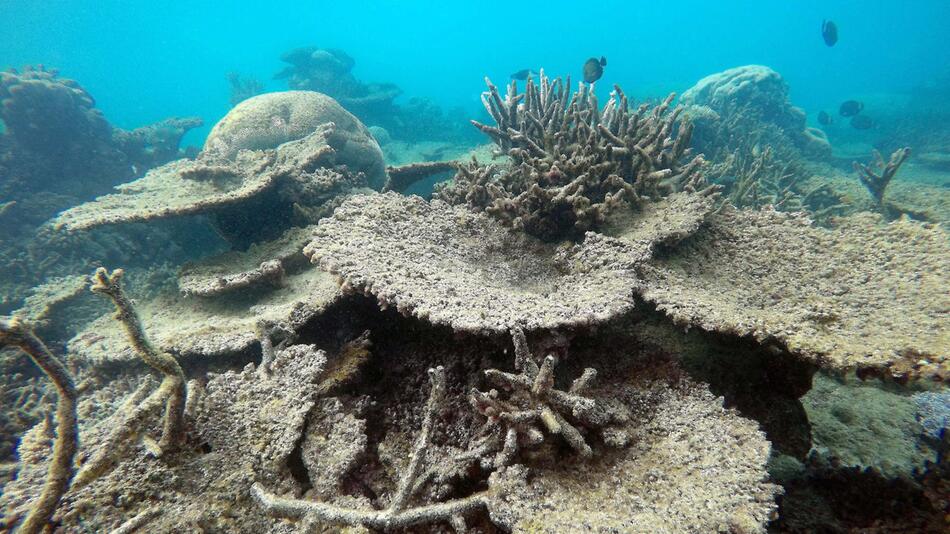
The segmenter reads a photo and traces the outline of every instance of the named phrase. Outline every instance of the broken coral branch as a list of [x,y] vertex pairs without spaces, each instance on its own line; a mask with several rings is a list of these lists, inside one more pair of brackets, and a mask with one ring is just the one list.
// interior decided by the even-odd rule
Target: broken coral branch
[[853,163],[854,170],[858,173],[862,184],[869,190],[878,207],[883,206],[883,197],[887,187],[905,161],[910,156],[911,150],[908,146],[897,150],[891,154],[889,161],[885,164],[882,156],[879,151],[874,149],[872,165],[861,164],[857,162]]
[[158,445],[161,453],[176,449],[183,439],[184,433],[184,410],[187,394],[184,374],[176,359],[169,354],[158,351],[151,343],[146,336],[140,320],[130,300],[125,294],[120,281],[125,272],[121,269],[117,269],[110,274],[106,269],[100,267],[95,274],[95,280],[91,290],[108,296],[116,306],[115,318],[120,321],[125,328],[130,342],[138,354],[146,364],[163,374],[163,381],[157,392],[167,392],[163,433]]
[[253,495],[269,514],[282,517],[378,529],[404,528],[416,525],[443,521],[448,522],[457,530],[464,531],[464,516],[485,508],[486,500],[482,493],[447,502],[412,507],[408,505],[418,478],[423,473],[422,466],[431,443],[431,434],[436,414],[444,399],[445,393],[445,373],[442,367],[429,370],[431,389],[425,412],[423,425],[414,447],[409,463],[398,484],[398,488],[386,510],[357,510],[344,508],[331,504],[299,499],[283,498],[267,492],[260,483],[255,483],[251,489]]
[[5,318],[0,319],[0,346],[9,345],[16,346],[28,354],[35,364],[43,370],[58,390],[56,437],[44,487],[18,532],[29,534],[35,534],[47,530],[49,523],[62,497],[69,488],[74,473],[72,462],[78,447],[78,426],[76,408],[78,394],[72,377],[62,362],[57,359],[31,329],[18,318],[9,319]]

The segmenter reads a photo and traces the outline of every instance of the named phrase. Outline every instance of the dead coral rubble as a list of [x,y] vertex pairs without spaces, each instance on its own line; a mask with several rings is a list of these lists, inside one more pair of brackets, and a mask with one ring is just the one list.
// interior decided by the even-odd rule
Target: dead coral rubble
[[545,240],[556,240],[566,237],[578,238],[603,224],[609,213],[628,203],[637,204],[645,198],[658,198],[677,191],[714,191],[707,188],[699,172],[703,161],[701,157],[687,158],[692,125],[688,122],[679,123],[680,107],[672,108],[673,94],[653,109],[646,104],[631,112],[626,96],[617,85],[602,110],[592,89],[581,83],[576,93],[559,78],[552,81],[542,71],[538,85],[530,78],[525,93],[520,95],[513,80],[503,100],[497,88],[487,79],[488,89],[482,96],[483,103],[497,125],[491,126],[472,121],[474,125],[487,134],[512,160],[510,167],[496,173],[475,166],[458,174],[454,183],[438,193],[439,197],[452,203],[464,203],[490,214],[507,225]]

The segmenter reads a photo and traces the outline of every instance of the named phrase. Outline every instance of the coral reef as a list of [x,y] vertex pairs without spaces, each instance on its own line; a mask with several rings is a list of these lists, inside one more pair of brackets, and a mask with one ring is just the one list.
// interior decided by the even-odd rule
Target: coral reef
[[642,295],[677,322],[742,336],[751,335],[763,343],[775,344],[829,368],[842,370],[853,369],[865,374],[884,374],[896,378],[929,377],[945,380],[950,369],[948,339],[942,335],[949,301],[943,289],[950,274],[948,243],[943,229],[909,221],[885,224],[870,214],[842,219],[835,229],[821,229],[810,226],[806,218],[766,210],[758,212],[726,210],[708,219],[707,226],[667,255],[637,269],[644,280]]
[[[114,193],[67,211],[42,231],[76,249],[99,242],[82,233],[54,231],[114,226],[93,234],[103,241],[82,254],[46,252],[39,237],[10,258],[33,292],[3,298],[3,312],[18,307],[17,319],[0,319],[0,345],[13,343],[53,363],[53,375],[70,369],[77,383],[54,388],[14,350],[0,353],[0,530],[28,521],[32,532],[794,532],[939,526],[946,511],[949,240],[941,226],[904,219],[885,224],[890,213],[832,216],[873,205],[860,182],[822,186],[825,144],[804,128],[803,117],[775,72],[751,66],[705,79],[691,92],[685,109],[673,97],[635,109],[617,86],[604,107],[590,87],[541,76],[504,96],[489,81],[483,102],[493,123],[470,129],[489,135],[500,159],[483,150],[463,164],[439,154],[446,144],[431,144],[432,155],[386,167],[373,135],[344,106],[391,110],[397,138],[404,110],[424,114],[417,126],[438,127],[437,110],[429,101],[397,106],[351,74],[354,60],[337,50],[295,50],[286,56],[290,84],[325,84],[344,105],[310,90],[259,95],[241,101],[215,127],[196,159],[165,163]],[[145,168],[182,155],[176,145],[192,122],[172,121],[127,133],[122,162],[141,161]],[[150,269],[97,269],[91,290],[109,298],[116,311],[82,324],[103,312],[76,297],[87,279],[55,270],[109,263],[113,249],[139,254]],[[44,71],[6,76],[12,86],[38,80],[11,109],[22,110],[30,91],[69,95],[65,107],[97,115],[78,86]],[[32,194],[0,203],[4,224],[44,202],[73,202]],[[77,330],[61,357],[25,334],[24,319],[57,333],[48,347],[57,352],[66,332]],[[222,238],[188,251],[167,242],[175,232],[191,235],[214,228]],[[434,200],[407,195],[440,173],[456,171]],[[868,183],[883,190],[899,164],[866,172]],[[706,167],[693,150],[708,147],[715,163]],[[0,151],[16,144],[14,133],[0,135]],[[61,412],[55,423],[47,414],[58,397]],[[122,134],[112,131],[106,143],[121,145]],[[886,194],[898,203],[897,183]]]
[[575,93],[559,78],[551,81],[542,71],[538,86],[529,78],[524,94],[518,94],[517,85],[513,80],[503,101],[497,88],[487,78],[488,91],[482,94],[482,101],[497,125],[490,126],[473,121],[474,125],[489,136],[512,159],[511,165],[496,174],[491,167],[482,168],[475,164],[459,173],[454,182],[439,192],[439,198],[455,204],[464,203],[490,214],[509,226],[548,241],[554,241],[567,237],[577,238],[603,224],[609,213],[621,206],[679,191],[708,190],[698,172],[703,158],[696,157],[684,163],[692,129],[690,122],[680,126],[676,123],[682,108],[670,109],[673,95],[652,110],[646,105],[631,113],[627,98],[619,87],[615,87],[607,104],[600,110],[595,94],[582,83]]
[[115,305],[115,319],[122,325],[134,350],[145,363],[163,375],[162,383],[159,387],[159,391],[168,393],[165,402],[165,422],[161,439],[158,444],[160,454],[175,450],[183,439],[183,421],[186,396],[186,387],[184,374],[178,362],[170,354],[158,351],[146,336],[139,318],[130,300],[123,291],[122,284],[123,270],[118,269],[110,273],[105,268],[99,268],[94,275],[94,282],[90,289],[94,292],[107,296]]

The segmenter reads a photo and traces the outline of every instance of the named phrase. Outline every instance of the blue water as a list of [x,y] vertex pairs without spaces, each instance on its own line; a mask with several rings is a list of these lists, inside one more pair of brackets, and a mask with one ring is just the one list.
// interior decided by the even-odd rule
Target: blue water
[[[608,64],[600,91],[617,83],[636,96],[653,96],[686,89],[702,76],[730,67],[753,63],[765,64],[780,72],[790,84],[793,102],[811,112],[858,95],[902,92],[950,78],[950,50],[945,41],[950,22],[950,2],[945,0],[877,1],[737,1],[515,2],[486,1],[462,3],[415,1],[337,2],[296,1],[162,2],[139,0],[64,1],[0,0],[0,67],[41,63],[59,68],[62,75],[80,81],[114,125],[131,129],[173,115],[199,115],[207,125],[186,140],[195,144],[229,108],[226,72],[235,71],[261,79],[269,90],[286,89],[282,81],[270,79],[282,66],[279,54],[297,46],[339,47],[356,59],[355,76],[361,80],[397,83],[406,97],[429,97],[445,107],[459,105],[476,112],[484,74],[501,83],[517,69],[544,67],[550,74],[579,76],[581,65],[589,56],[607,56]],[[833,48],[826,47],[820,36],[821,21],[827,18],[839,24],[840,42]]]

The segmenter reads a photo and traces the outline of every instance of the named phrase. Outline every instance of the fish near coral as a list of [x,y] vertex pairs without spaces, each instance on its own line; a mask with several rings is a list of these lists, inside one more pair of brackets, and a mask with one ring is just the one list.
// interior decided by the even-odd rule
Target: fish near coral
[[828,47],[832,47],[838,42],[838,30],[836,25],[833,21],[823,20],[822,25],[822,36],[825,43]]
[[827,126],[833,123],[833,119],[830,114],[823,110],[818,113],[818,117],[817,117],[819,124],[824,125],[822,126]]
[[607,64],[606,58],[602,55],[599,60],[593,57],[589,58],[585,63],[583,67],[583,78],[586,83],[594,83],[602,77],[603,73],[603,69]]
[[537,77],[538,73],[530,69],[523,69],[511,74],[510,78],[514,80],[524,81],[531,77]]
[[864,103],[854,100],[849,100],[842,103],[839,108],[839,115],[846,117],[852,117],[858,115],[862,111],[864,107]]

